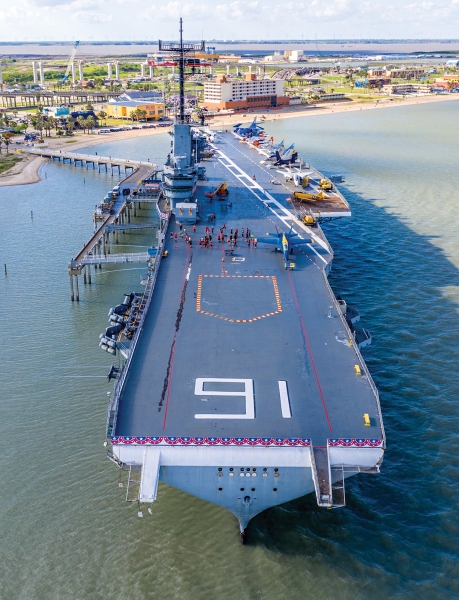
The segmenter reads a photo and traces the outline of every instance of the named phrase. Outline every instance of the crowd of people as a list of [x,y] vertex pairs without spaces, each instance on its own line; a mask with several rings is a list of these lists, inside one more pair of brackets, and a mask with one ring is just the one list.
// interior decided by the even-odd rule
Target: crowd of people
[[[201,236],[198,241],[199,246],[203,246],[207,249],[212,248],[215,243],[220,244],[228,243],[229,247],[234,247],[238,244],[238,239],[243,239],[249,248],[251,247],[256,248],[257,246],[257,240],[252,233],[249,228],[242,228],[241,232],[237,229],[230,228],[228,232],[227,227],[224,223],[216,233],[216,238],[214,233],[215,225],[206,226],[204,235]],[[193,240],[181,223],[178,223],[179,227],[179,232],[171,232],[170,237],[177,241],[179,237],[185,240],[188,245],[192,246]],[[197,228],[195,224],[193,226],[193,232],[196,233]]]

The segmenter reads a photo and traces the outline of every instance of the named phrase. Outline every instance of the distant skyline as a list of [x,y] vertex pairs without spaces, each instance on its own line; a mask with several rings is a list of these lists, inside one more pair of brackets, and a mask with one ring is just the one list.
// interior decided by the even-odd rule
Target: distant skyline
[[14,4],[3,0],[0,10],[0,41],[43,41],[80,39],[89,40],[141,40],[173,39],[177,37],[178,17],[183,16],[185,37],[191,39],[219,39],[223,40],[258,39],[330,39],[449,39],[458,37],[459,0],[448,0],[439,2],[408,0],[343,0],[286,2],[270,0],[236,1],[230,2],[199,0],[192,2],[166,2],[162,4],[143,0],[15,0]]

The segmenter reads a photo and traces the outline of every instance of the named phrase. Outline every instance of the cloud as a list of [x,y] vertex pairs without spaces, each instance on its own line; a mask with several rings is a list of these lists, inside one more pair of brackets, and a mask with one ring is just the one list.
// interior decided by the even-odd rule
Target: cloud
[[177,1],[162,5],[153,5],[144,12],[144,17],[154,20],[176,20],[182,16],[188,20],[201,19],[211,15],[212,11],[211,7],[205,4],[183,3]]
[[[82,0],[17,0],[10,2],[0,0],[1,40],[9,35],[29,37],[31,30],[37,38],[49,36],[53,38],[67,34],[83,37],[87,34],[88,25],[96,24],[97,34],[102,40],[108,35],[123,38],[129,28],[128,37],[160,37],[163,31],[177,33],[178,17],[184,17],[185,35],[189,37],[200,37],[202,28],[208,37],[227,39],[262,38],[267,39],[284,38],[287,34],[291,38],[333,37],[335,31],[342,37],[408,37],[440,38],[457,37],[457,23],[459,19],[459,0],[326,0],[219,0]],[[126,18],[126,11],[137,16],[133,22]],[[108,32],[103,23],[112,23]]]
[[92,11],[76,11],[72,16],[72,20],[82,23],[109,22],[113,21],[113,15],[109,14],[109,15]]
[[237,0],[230,3],[217,5],[215,8],[215,16],[223,20],[232,19],[247,19],[260,13],[261,7],[258,1],[248,2],[241,0]]

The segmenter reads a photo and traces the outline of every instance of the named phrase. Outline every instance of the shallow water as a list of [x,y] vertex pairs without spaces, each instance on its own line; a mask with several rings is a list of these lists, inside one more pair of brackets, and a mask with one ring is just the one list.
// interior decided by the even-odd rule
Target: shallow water
[[[118,470],[106,459],[103,446],[108,386],[106,376],[112,358],[98,349],[98,335],[106,326],[108,309],[126,292],[138,288],[143,267],[106,266],[81,293],[81,303],[70,303],[66,264],[92,232],[91,211],[117,178],[67,165],[46,164],[41,184],[0,189],[0,263],[7,263],[8,275],[0,278],[0,321],[2,325],[0,417],[1,421],[0,598],[11,599],[150,598],[333,599],[445,599],[459,596],[458,441],[459,419],[456,407],[459,390],[459,261],[457,211],[459,196],[458,103],[452,102],[287,120],[267,125],[268,132],[295,144],[305,158],[327,174],[344,174],[342,190],[351,204],[354,217],[323,225],[336,255],[330,282],[362,315],[362,325],[372,332],[374,343],[363,352],[380,392],[388,447],[380,476],[357,476],[346,482],[347,508],[333,511],[319,510],[312,495],[265,512],[250,522],[248,547],[239,545],[237,522],[229,512],[162,485],[152,513],[137,519],[135,507],[123,502],[125,490],[118,487]],[[105,144],[103,152],[163,162],[171,139],[166,135]],[[120,236],[120,250],[131,251],[152,244],[152,233],[136,232]]]

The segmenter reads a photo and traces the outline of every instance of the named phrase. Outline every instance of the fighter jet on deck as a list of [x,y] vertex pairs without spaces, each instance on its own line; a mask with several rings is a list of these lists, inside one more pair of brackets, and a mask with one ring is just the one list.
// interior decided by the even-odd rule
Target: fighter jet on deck
[[247,127],[241,127],[241,123],[234,125],[234,131],[239,135],[247,137],[257,136],[265,129],[257,123],[257,118],[255,117],[251,125]]
[[284,152],[282,156],[280,155],[279,151],[276,151],[276,161],[274,162],[274,166],[289,165],[295,163],[299,154],[297,153],[293,147]]
[[293,232],[293,225],[287,233],[278,230],[277,233],[267,233],[268,238],[258,238],[257,242],[271,244],[276,246],[275,251],[281,251],[283,254],[284,260],[287,264],[289,261],[289,255],[293,253],[293,246],[314,243],[314,240],[309,238],[305,239],[300,238],[298,234]]

